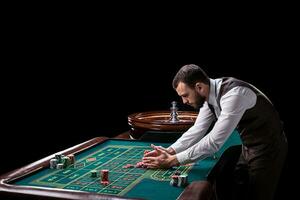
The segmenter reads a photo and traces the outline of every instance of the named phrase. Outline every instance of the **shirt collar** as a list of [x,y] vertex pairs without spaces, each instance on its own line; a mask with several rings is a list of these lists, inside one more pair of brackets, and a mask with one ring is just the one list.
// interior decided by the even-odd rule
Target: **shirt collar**
[[211,79],[210,77],[210,89],[209,93],[208,104],[210,104],[217,107],[218,105],[217,101],[217,97],[219,93],[222,81],[222,79]]

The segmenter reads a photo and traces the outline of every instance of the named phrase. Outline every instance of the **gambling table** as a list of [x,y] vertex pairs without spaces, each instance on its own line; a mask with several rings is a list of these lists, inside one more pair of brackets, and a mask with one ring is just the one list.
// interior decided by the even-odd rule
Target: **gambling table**
[[[207,177],[216,165],[226,149],[230,147],[241,143],[238,133],[234,131],[226,142],[218,152],[213,156],[197,162],[168,169],[151,169],[132,167],[134,168],[123,168],[127,164],[135,164],[141,160],[145,150],[151,150],[150,145],[153,143],[139,140],[132,140],[98,137],[82,143],[65,150],[56,153],[21,168],[0,176],[0,195],[5,196],[5,200],[11,197],[20,197],[23,199],[28,197],[36,199],[50,199],[54,198],[69,199],[156,199],[209,199],[211,193]],[[65,155],[74,154],[76,162],[64,169],[50,169],[49,162],[58,153]],[[171,177],[175,172],[179,172],[188,176],[188,185],[183,187],[170,186]],[[91,177],[90,173],[93,169],[99,171],[103,169],[109,170],[109,185],[102,185],[100,176]],[[171,143],[157,143],[153,144],[168,147]]]

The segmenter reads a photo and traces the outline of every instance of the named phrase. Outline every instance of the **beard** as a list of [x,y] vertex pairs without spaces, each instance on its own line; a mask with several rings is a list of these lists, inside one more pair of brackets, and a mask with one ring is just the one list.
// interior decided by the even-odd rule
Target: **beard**
[[198,109],[202,108],[205,102],[205,97],[199,94],[196,96],[196,101],[195,102],[192,106],[196,109]]

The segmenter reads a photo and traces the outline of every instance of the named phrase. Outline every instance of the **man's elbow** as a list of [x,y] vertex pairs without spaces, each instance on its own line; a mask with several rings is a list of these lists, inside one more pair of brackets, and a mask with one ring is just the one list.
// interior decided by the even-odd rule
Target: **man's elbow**
[[214,141],[211,141],[210,144],[211,153],[215,153],[219,151],[222,146],[223,145]]

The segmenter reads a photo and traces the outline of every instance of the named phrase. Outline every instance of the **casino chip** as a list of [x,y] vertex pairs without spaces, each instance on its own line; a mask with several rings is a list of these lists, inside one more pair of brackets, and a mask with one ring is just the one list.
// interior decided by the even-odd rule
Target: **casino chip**
[[92,170],[91,172],[91,176],[92,178],[96,178],[97,176],[97,170]]
[[170,183],[171,186],[182,187],[186,186],[188,182],[188,176],[186,175],[172,175]]
[[109,176],[109,170],[102,170],[100,171],[101,173],[101,184],[104,185],[108,185],[109,183],[108,174]]
[[50,159],[49,164],[51,169],[62,169],[66,168],[71,165],[75,163],[75,156],[72,154],[71,154],[67,156],[62,155],[64,154],[57,153],[53,159]]

